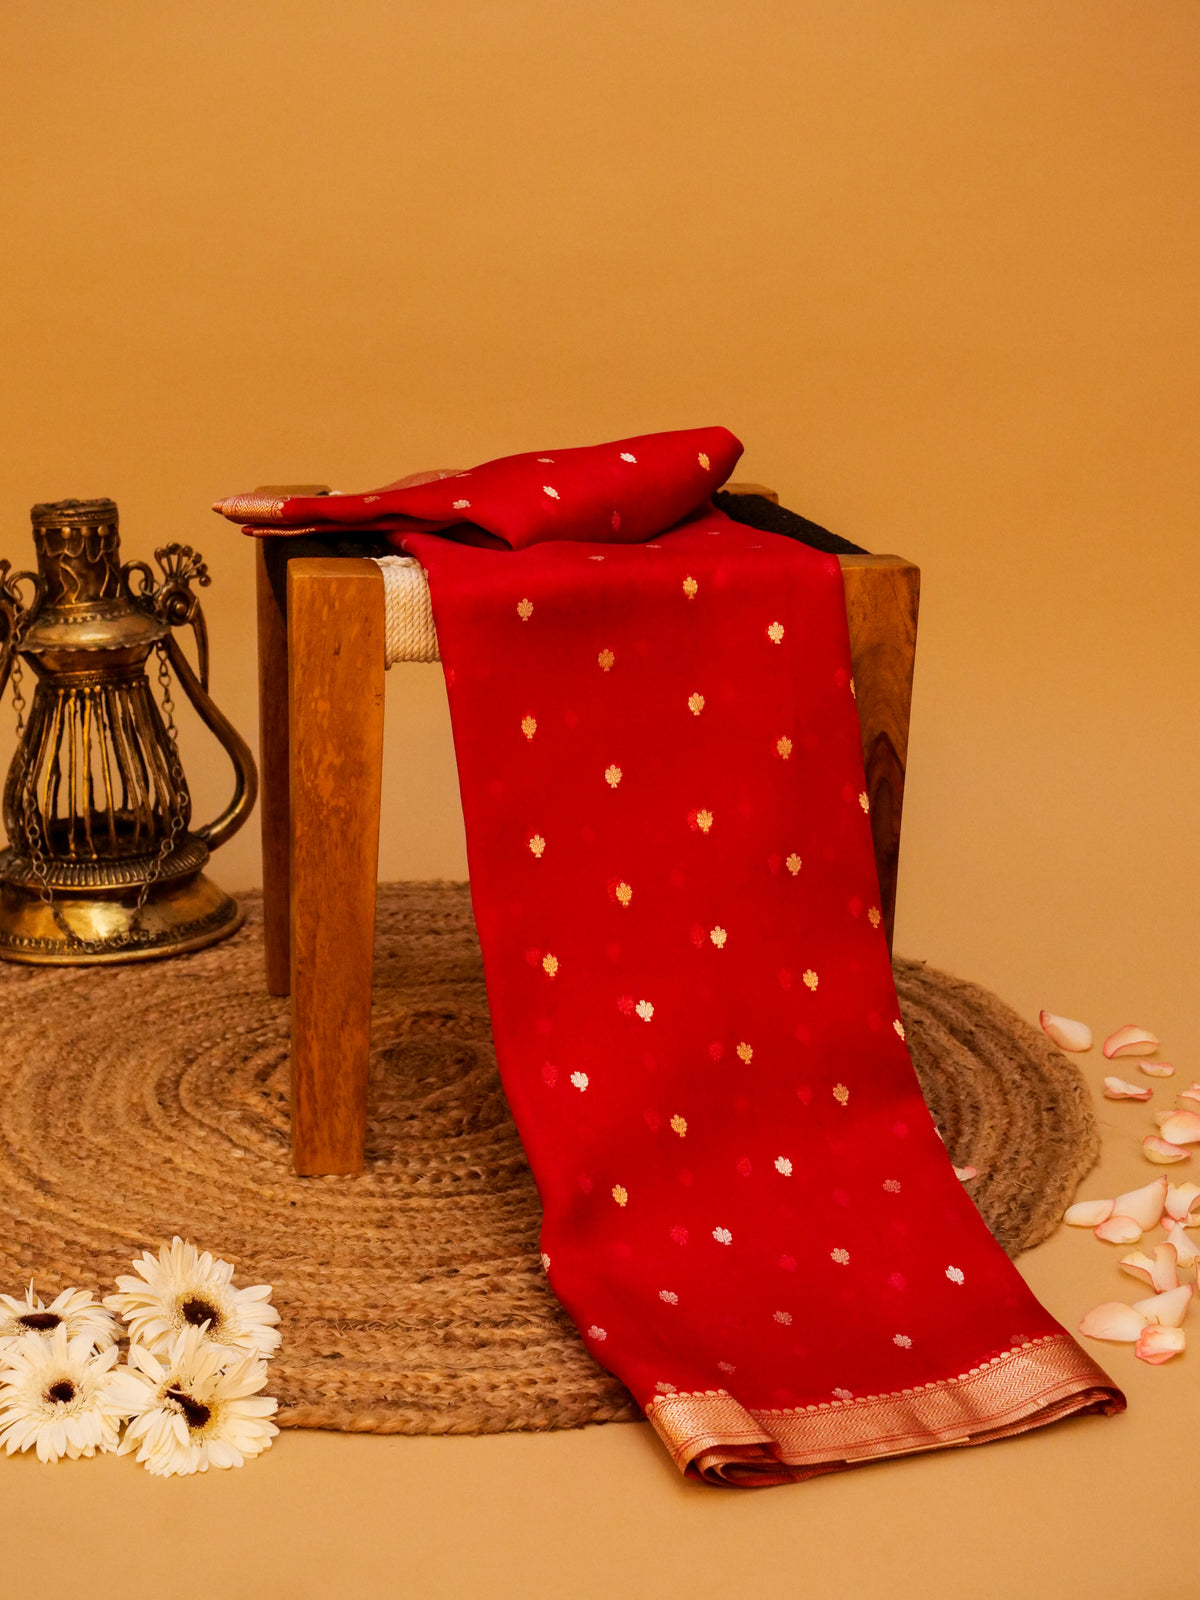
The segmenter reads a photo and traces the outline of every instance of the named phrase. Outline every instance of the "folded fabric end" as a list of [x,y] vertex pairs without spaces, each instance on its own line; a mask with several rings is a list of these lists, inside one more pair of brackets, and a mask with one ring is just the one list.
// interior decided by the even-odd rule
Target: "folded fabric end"
[[1123,1393],[1065,1333],[1025,1343],[956,1378],[918,1388],[782,1410],[750,1410],[725,1390],[657,1396],[645,1411],[682,1472],[714,1485],[751,1488],[796,1481],[879,1459],[1006,1438],[1080,1413],[1118,1414],[1127,1407]]

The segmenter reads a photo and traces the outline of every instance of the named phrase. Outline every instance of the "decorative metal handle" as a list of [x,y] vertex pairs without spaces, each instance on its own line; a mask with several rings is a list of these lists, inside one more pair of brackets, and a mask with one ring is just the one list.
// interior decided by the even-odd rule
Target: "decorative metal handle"
[[[0,559],[0,697],[4,693],[12,667],[13,657],[23,632],[42,599],[44,586],[39,575],[28,571],[11,572],[11,563],[6,559]],[[28,604],[21,599],[20,586],[25,580],[33,585],[34,593]]]
[[[155,550],[155,556],[164,578],[158,584],[146,562],[128,562],[122,570],[133,599],[174,628],[191,627],[195,638],[199,671],[194,670],[173,631],[163,640],[171,665],[197,713],[228,754],[234,769],[235,789],[228,806],[213,821],[192,831],[214,850],[240,828],[253,810],[258,790],[258,772],[249,746],[208,695],[209,653],[207,628],[198,597],[191,585],[206,586],[212,581],[203,560],[190,546],[173,543]],[[134,591],[128,582],[135,571],[143,578],[141,589]]]

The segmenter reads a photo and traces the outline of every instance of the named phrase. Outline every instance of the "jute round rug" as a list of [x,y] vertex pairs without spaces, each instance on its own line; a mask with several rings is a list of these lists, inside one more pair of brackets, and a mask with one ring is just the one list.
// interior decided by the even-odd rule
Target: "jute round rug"
[[[496,1073],[479,953],[465,885],[389,885],[380,890],[367,1170],[361,1177],[296,1179],[288,1158],[287,1001],[268,999],[262,987],[260,903],[252,896],[244,930],[221,945],[174,961],[114,968],[0,970],[0,1291],[16,1294],[33,1274],[44,1296],[70,1284],[107,1291],[135,1255],[178,1234],[235,1263],[235,1281],[273,1283],[284,1342],[270,1375],[284,1425],[402,1433],[462,1433],[561,1428],[638,1416],[627,1391],[593,1362],[545,1284],[538,1258],[539,1203]],[[1087,1090],[1074,1067],[1053,1045],[986,991],[915,962],[896,961],[896,978],[913,1057],[954,1162],[979,1168],[970,1190],[1000,1243],[1013,1254],[1049,1234],[1099,1148]]]

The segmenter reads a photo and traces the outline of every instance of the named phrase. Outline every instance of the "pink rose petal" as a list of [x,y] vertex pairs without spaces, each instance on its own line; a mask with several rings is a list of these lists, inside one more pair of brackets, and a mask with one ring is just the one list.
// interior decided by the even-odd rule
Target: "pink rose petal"
[[1152,1062],[1143,1060],[1139,1064],[1140,1069],[1144,1074],[1155,1077],[1168,1077],[1174,1075],[1175,1069],[1172,1064],[1160,1062]]
[[1124,1056],[1148,1056],[1159,1048],[1160,1042],[1157,1037],[1147,1030],[1137,1025],[1127,1024],[1109,1037],[1104,1043],[1103,1053],[1106,1058],[1112,1059]]
[[1130,1305],[1120,1302],[1105,1302],[1091,1309],[1080,1322],[1079,1331],[1086,1337],[1121,1342],[1133,1342],[1138,1339],[1146,1326],[1146,1319]]
[[1157,1226],[1161,1216],[1169,1182],[1164,1176],[1134,1190],[1118,1196],[1114,1202],[1114,1215],[1132,1218],[1145,1231]]
[[1200,1197],[1200,1185],[1192,1181],[1178,1185],[1169,1185],[1165,1198],[1164,1209],[1167,1216],[1175,1222],[1184,1222],[1196,1202]]
[[1194,1291],[1190,1284],[1183,1284],[1172,1290],[1165,1291],[1134,1303],[1133,1309],[1139,1312],[1150,1322],[1172,1327],[1181,1327],[1184,1323]]
[[1141,1239],[1143,1230],[1137,1221],[1129,1217],[1121,1215],[1114,1215],[1093,1229],[1095,1236],[1103,1241],[1118,1244],[1135,1243]]
[[1148,1135],[1143,1139],[1142,1146],[1145,1157],[1154,1164],[1163,1165],[1175,1164],[1190,1159],[1190,1151],[1185,1148],[1154,1135]]
[[1186,1338],[1183,1329],[1153,1324],[1144,1330],[1137,1340],[1135,1347],[1135,1355],[1148,1364],[1161,1365],[1185,1350]]
[[1162,1243],[1155,1246],[1152,1258],[1141,1251],[1131,1253],[1120,1260],[1119,1265],[1124,1271],[1147,1282],[1159,1293],[1177,1289],[1179,1285],[1177,1270],[1177,1253],[1172,1243]]
[[1114,1076],[1105,1076],[1104,1081],[1104,1097],[1114,1100],[1128,1099],[1146,1102],[1150,1100],[1152,1093],[1151,1088],[1136,1085]]
[[1093,1228],[1105,1222],[1113,1215],[1114,1203],[1112,1199],[1098,1199],[1077,1202],[1068,1208],[1063,1219],[1065,1223],[1071,1226]]
[[1093,1039],[1091,1029],[1084,1023],[1060,1016],[1043,1009],[1039,1015],[1040,1025],[1053,1042],[1065,1051],[1076,1052],[1084,1052],[1092,1047]]
[[1178,1092],[1180,1098],[1189,1099],[1194,1101],[1200,1104],[1200,1081],[1196,1081],[1187,1088]]
[[1160,1125],[1161,1136],[1174,1145],[1184,1145],[1200,1142],[1200,1114],[1189,1110],[1171,1112]]
[[973,1166],[970,1165],[962,1167],[955,1166],[953,1169],[957,1178],[962,1182],[966,1182],[974,1179],[977,1175],[977,1169]]
[[1200,1250],[1187,1235],[1181,1223],[1175,1221],[1168,1233],[1167,1242],[1175,1248],[1178,1265],[1185,1268],[1194,1267],[1200,1260]]

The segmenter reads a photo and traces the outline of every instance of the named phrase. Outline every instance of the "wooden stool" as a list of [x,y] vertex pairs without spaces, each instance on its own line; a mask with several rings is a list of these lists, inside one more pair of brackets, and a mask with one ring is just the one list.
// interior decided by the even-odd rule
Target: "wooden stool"
[[[334,555],[318,540],[268,537],[257,541],[258,631],[265,956],[268,991],[291,996],[291,1105],[293,1164],[302,1176],[363,1170],[383,741],[385,605],[383,571],[370,559]],[[891,949],[919,596],[919,569],[899,556],[840,555],[884,924]],[[756,485],[729,485],[732,492],[774,495]],[[274,493],[314,493],[314,486],[272,487]]]

